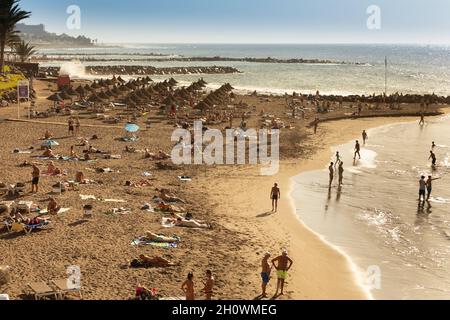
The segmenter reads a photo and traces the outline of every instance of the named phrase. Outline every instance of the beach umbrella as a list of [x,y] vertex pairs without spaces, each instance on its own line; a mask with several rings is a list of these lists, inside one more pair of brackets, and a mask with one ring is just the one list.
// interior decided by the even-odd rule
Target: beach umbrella
[[71,97],[66,91],[62,91],[64,92],[61,92],[60,97],[65,100],[67,100],[71,99]]
[[101,91],[98,95],[98,97],[102,99],[106,99],[106,100],[110,98],[108,95],[106,95],[104,91]]
[[42,142],[41,146],[45,147],[49,147],[50,149],[50,147],[59,146],[59,143],[57,141],[53,140],[46,140]]
[[131,133],[135,133],[135,132],[139,131],[140,127],[137,125],[133,123],[127,123],[124,128],[127,132]]
[[94,94],[87,100],[90,102],[101,102],[101,99],[95,94]]
[[85,94],[85,90],[80,84],[80,86],[75,89],[75,90],[79,95],[84,96]]
[[68,95],[73,96],[78,96],[78,93],[71,87],[67,89],[66,92]]
[[47,96],[47,100],[56,102],[60,102],[64,100],[63,99],[58,93],[56,93],[52,95],[48,97]]

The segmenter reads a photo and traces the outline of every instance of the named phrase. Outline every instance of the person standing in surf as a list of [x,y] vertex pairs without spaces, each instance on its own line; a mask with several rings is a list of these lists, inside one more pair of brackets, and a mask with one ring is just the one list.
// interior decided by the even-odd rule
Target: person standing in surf
[[431,196],[432,190],[432,181],[440,179],[441,178],[432,178],[431,174],[426,181],[426,184],[427,196],[426,200],[429,201]]
[[422,114],[421,112],[420,117],[419,125],[421,125],[421,126],[425,124],[425,118],[423,112]]
[[343,164],[345,164],[341,161],[338,168],[338,175],[339,185],[340,187],[343,183],[343,177],[344,169]]
[[425,176],[421,176],[421,179],[419,181],[419,204],[423,201],[425,201],[426,195],[426,185]]
[[367,140],[368,140],[368,135],[366,131],[367,130],[363,130],[362,134],[363,144],[364,145],[365,145]]
[[432,151],[430,151],[430,155],[428,159],[429,161],[431,158],[432,162],[432,167],[435,167],[437,162],[437,159],[435,153]]
[[332,184],[334,177],[334,164],[335,163],[331,162],[329,168],[328,167],[329,171],[329,189],[331,189]]

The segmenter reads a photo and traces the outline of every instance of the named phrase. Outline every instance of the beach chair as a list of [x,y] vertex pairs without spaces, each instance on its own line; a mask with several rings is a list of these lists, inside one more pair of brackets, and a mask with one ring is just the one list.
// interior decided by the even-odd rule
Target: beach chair
[[81,288],[78,287],[70,282],[70,281],[66,279],[62,279],[60,280],[52,280],[50,284],[55,288],[59,299],[63,300],[67,294],[77,294],[81,300],[82,298],[83,300]]
[[43,282],[36,282],[34,283],[27,284],[27,285],[25,293],[30,296],[34,297],[35,300],[39,300],[45,297],[53,297],[58,300],[58,292],[51,288],[47,283]]
[[21,211],[25,211],[28,215],[29,214],[31,213],[31,209],[33,205],[33,202],[31,201],[19,201],[16,206],[17,210]]

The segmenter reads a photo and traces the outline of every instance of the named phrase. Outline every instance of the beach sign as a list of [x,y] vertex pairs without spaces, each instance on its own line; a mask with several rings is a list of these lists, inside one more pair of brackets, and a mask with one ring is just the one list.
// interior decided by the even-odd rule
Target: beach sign
[[[25,99],[29,100],[29,84],[30,84],[28,80],[22,80],[18,82],[17,87],[17,106],[18,120],[20,117],[20,99]],[[29,115],[30,117],[30,113],[29,111]]]
[[18,81],[18,98],[21,99],[29,99],[29,82],[28,80]]

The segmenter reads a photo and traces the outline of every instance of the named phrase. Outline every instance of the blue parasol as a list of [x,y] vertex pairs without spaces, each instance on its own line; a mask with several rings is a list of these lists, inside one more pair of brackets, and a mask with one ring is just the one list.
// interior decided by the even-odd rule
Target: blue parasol
[[126,124],[124,129],[128,132],[133,133],[139,131],[140,127],[137,125],[132,123],[128,123]]
[[57,141],[53,140],[45,140],[44,142],[43,140],[42,146],[44,147],[48,147],[59,146],[59,143]]

